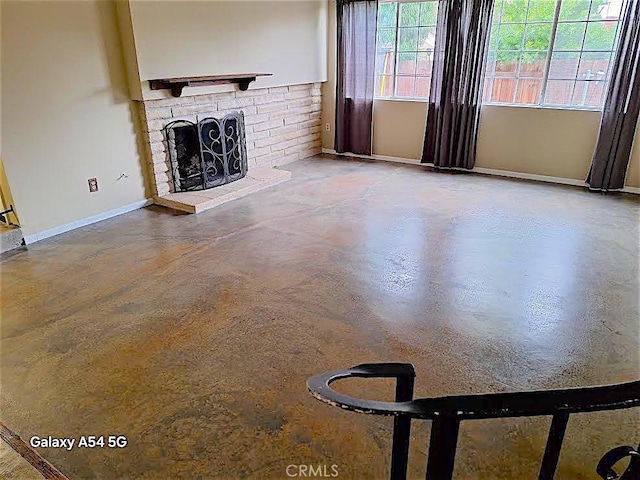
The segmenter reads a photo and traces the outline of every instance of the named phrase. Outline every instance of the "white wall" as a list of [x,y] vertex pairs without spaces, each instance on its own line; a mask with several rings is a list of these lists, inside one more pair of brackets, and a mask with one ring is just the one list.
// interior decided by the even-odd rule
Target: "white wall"
[[[146,196],[141,161],[138,154],[134,124],[119,40],[114,3],[109,1],[55,2],[4,1],[0,2],[2,12],[2,156],[25,236],[31,235],[144,200]],[[89,194],[87,182],[89,177],[98,177],[100,192]],[[130,178],[117,180],[121,172],[126,172]]]
[[[157,78],[245,73],[272,73],[273,77],[265,77],[252,84],[252,88],[271,86],[322,82],[326,80],[327,70],[326,48],[327,26],[327,0],[262,1],[149,1],[131,0],[129,4],[132,33],[134,40],[143,98],[163,98],[168,93],[148,90],[148,80]],[[199,87],[184,92],[191,95],[212,90]]]

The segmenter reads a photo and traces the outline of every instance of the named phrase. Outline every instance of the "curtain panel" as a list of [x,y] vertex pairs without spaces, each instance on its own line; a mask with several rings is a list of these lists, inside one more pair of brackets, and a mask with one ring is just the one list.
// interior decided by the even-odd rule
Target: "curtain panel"
[[625,10],[620,27],[619,41],[611,71],[611,76],[602,116],[599,134],[591,166],[586,180],[590,189],[603,191],[618,190],[624,187],[636,128],[640,111],[640,0],[627,0],[624,6]]
[[376,40],[377,0],[337,0],[337,66],[335,148],[338,153],[347,152],[370,155],[372,147],[372,126],[374,83],[374,71]]
[[433,163],[435,167],[472,169],[475,163],[476,146],[485,66],[494,0],[439,0],[435,42],[433,69],[428,106],[427,121],[422,158],[422,163]]

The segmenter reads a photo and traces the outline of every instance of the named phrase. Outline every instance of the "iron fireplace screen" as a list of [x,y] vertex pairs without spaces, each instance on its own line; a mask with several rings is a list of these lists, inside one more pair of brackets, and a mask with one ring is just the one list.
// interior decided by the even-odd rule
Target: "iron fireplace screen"
[[169,123],[164,128],[171,166],[171,173],[175,192],[189,191],[207,189],[232,182],[244,177],[247,171],[247,159],[243,111],[228,114],[221,118],[205,118],[196,124],[185,120],[180,120]]

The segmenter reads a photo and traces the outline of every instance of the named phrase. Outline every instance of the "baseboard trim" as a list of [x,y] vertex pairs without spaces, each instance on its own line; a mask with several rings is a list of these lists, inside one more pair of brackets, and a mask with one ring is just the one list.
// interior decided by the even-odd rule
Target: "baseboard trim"
[[[486,175],[522,179],[530,180],[549,183],[577,186],[589,188],[585,181],[575,179],[518,172],[477,167],[472,170],[456,169],[462,171]],[[433,164],[427,163],[422,164],[419,160],[388,156],[378,155],[360,155],[349,153],[337,153],[335,150],[322,148],[322,153],[348,157],[361,158],[407,164],[433,166]],[[619,191],[625,193],[640,194],[640,187],[625,187]]]
[[67,232],[78,228],[92,224],[117,216],[145,207],[154,203],[152,199],[147,199],[133,203],[95,215],[43,231],[28,235],[24,237],[25,243],[29,245],[41,240]]
[[472,170],[472,172],[488,175],[504,177],[522,179],[542,182],[559,184],[576,186],[587,187],[587,184],[582,180],[560,177],[542,175],[500,170],[477,167]]
[[365,155],[355,154],[347,152],[343,153],[337,153],[336,150],[323,148],[321,153],[348,157],[355,158],[362,158],[369,159],[386,161],[398,163],[418,165],[420,164],[420,160],[410,159],[406,158],[389,156],[379,155]]

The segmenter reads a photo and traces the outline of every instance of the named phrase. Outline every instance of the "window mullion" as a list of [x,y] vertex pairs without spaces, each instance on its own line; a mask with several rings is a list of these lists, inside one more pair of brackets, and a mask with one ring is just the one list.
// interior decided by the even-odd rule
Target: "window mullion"
[[[591,0],[589,6],[589,11],[585,25],[582,41],[581,43],[579,55],[573,87],[570,99],[570,106],[574,106],[574,102],[573,98],[575,94],[577,82],[585,44],[586,38],[587,33],[589,25],[590,13],[593,6],[593,0]],[[583,86],[583,97],[587,87],[586,82]],[[577,105],[580,106],[585,106],[583,105]]]
[[399,45],[399,40],[400,32],[399,28],[400,12],[400,3],[396,1],[396,24],[395,28],[396,32],[396,39],[394,52],[393,75],[393,92],[392,97],[397,97],[397,75],[396,77],[397,69],[397,65],[399,57],[398,51]]
[[527,22],[531,1],[532,0],[527,1],[527,8],[525,13],[524,22],[522,25],[522,38],[520,48],[520,53],[517,66],[515,80],[515,86],[513,95],[512,99],[512,103],[517,103],[516,101],[518,92],[518,88],[520,83],[520,79],[525,49],[525,41],[527,29]]
[[[504,0],[503,0],[500,6],[500,13],[498,18],[497,27],[498,29],[496,38],[497,38],[495,49],[495,58],[494,62],[492,75],[491,90],[489,98],[489,102],[493,102],[493,89],[495,84],[496,78],[496,72],[498,60],[499,50],[499,45],[501,32],[502,22],[502,17],[504,10]],[[493,23],[491,28],[493,30]],[[490,35],[492,33],[490,30]]]
[[548,47],[547,58],[545,64],[545,68],[539,102],[539,105],[543,105],[546,92],[549,74],[551,60],[554,47],[560,12],[562,0],[557,0],[557,1],[552,28],[549,49]]

